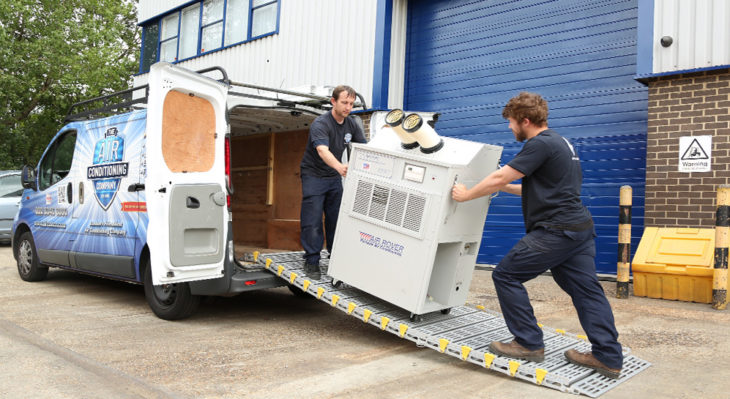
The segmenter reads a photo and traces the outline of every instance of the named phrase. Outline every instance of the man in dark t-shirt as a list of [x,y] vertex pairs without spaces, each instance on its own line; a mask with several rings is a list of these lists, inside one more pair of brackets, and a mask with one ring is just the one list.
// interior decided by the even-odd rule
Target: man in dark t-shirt
[[[488,349],[498,355],[538,362],[544,361],[543,333],[536,320],[524,283],[550,269],[557,284],[571,296],[581,324],[592,346],[592,352],[581,352],[571,349],[564,353],[569,362],[591,368],[610,378],[619,378],[623,361],[622,349],[619,343],[612,311],[596,275],[594,232],[592,217],[580,199],[582,173],[579,158],[570,142],[547,127],[547,102],[537,94],[523,92],[510,100],[503,110],[503,117],[509,120],[509,126],[518,141],[525,143],[521,151],[504,167],[494,172],[469,190],[462,184],[456,184],[452,191],[452,199],[461,202],[491,194],[499,190],[522,196],[522,207],[526,234],[502,260],[493,272],[492,276],[504,318],[514,340],[507,343],[494,341]],[[522,179],[522,184],[509,184],[518,179]]]
[[[342,155],[349,142],[366,143],[364,133],[353,117],[349,117],[354,103],[356,94],[355,90],[348,86],[340,85],[333,90],[331,101],[332,107],[331,111],[317,117],[310,127],[308,140],[300,165],[302,184],[301,223],[301,243],[305,251],[305,274],[310,278],[319,280],[321,276],[319,261],[326,233],[326,249],[331,253],[343,190],[342,179],[347,173],[347,165],[341,162]],[[324,213],[324,230],[321,222]]]

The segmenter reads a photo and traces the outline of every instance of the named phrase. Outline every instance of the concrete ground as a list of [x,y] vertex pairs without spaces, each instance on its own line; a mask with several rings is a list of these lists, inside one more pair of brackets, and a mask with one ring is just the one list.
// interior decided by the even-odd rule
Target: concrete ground
[[[19,279],[9,246],[0,245],[0,398],[337,398],[567,398],[573,395],[517,380],[415,345],[358,321],[323,303],[294,296],[285,287],[206,301],[192,318],[172,323],[156,318],[148,308],[141,287],[52,269],[46,281],[28,284]],[[602,283],[614,310],[621,341],[637,356],[653,363],[651,367],[605,394],[600,398],[730,398],[730,311],[714,311],[709,305],[633,297],[626,300],[615,299],[615,282]],[[548,326],[582,333],[570,300],[547,275],[527,284],[539,321]],[[489,271],[476,270],[468,302],[499,310]]]

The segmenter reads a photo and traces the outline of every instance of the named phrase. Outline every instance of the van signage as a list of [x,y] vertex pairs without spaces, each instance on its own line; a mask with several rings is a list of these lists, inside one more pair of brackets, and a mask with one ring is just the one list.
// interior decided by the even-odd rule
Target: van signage
[[87,178],[92,181],[96,198],[102,208],[106,211],[113,201],[119,189],[120,182],[122,177],[126,177],[128,173],[128,162],[122,162],[124,157],[124,138],[119,136],[117,127],[110,127],[105,133],[104,137],[96,142],[93,157],[93,166],[87,167]]

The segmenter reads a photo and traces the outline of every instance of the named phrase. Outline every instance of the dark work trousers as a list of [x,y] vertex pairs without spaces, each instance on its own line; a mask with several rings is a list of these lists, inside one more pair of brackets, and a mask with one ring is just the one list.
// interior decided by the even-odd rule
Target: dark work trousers
[[[302,178],[301,229],[300,240],[305,253],[305,261],[310,264],[318,265],[326,233],[326,240],[327,250],[331,253],[343,190],[341,176],[325,178],[303,175]],[[324,228],[323,230],[322,216],[324,212]]]
[[523,284],[550,269],[554,280],[572,299],[582,327],[591,343],[593,355],[607,367],[619,369],[623,362],[622,348],[617,340],[618,336],[611,307],[597,278],[594,259],[595,255],[594,230],[590,229],[578,232],[556,230],[538,227],[522,238],[499,263],[492,275],[503,315],[510,332],[514,335],[517,343],[531,350],[539,349],[544,347],[542,330],[538,325],[525,288]]

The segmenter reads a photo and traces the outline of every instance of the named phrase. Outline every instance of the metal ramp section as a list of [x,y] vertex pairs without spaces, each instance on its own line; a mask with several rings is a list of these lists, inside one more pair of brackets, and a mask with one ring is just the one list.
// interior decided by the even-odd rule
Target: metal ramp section
[[[268,270],[305,292],[355,318],[421,346],[473,363],[482,367],[533,383],[566,392],[584,395],[595,398],[624,382],[650,366],[648,362],[630,354],[629,348],[624,347],[624,362],[620,379],[612,379],[605,377],[590,369],[568,363],[562,353],[571,348],[582,351],[590,350],[591,346],[585,336],[543,326],[545,349],[545,360],[538,363],[494,355],[487,350],[492,341],[509,341],[513,338],[500,314],[480,306],[465,305],[452,308],[449,314],[438,312],[423,315],[422,321],[412,322],[408,312],[358,289],[344,285],[335,289],[331,278],[323,273],[321,280],[310,280],[303,274],[303,252],[287,252],[271,254],[254,254],[254,260]],[[328,259],[323,258],[321,262],[325,270],[328,265]]]

